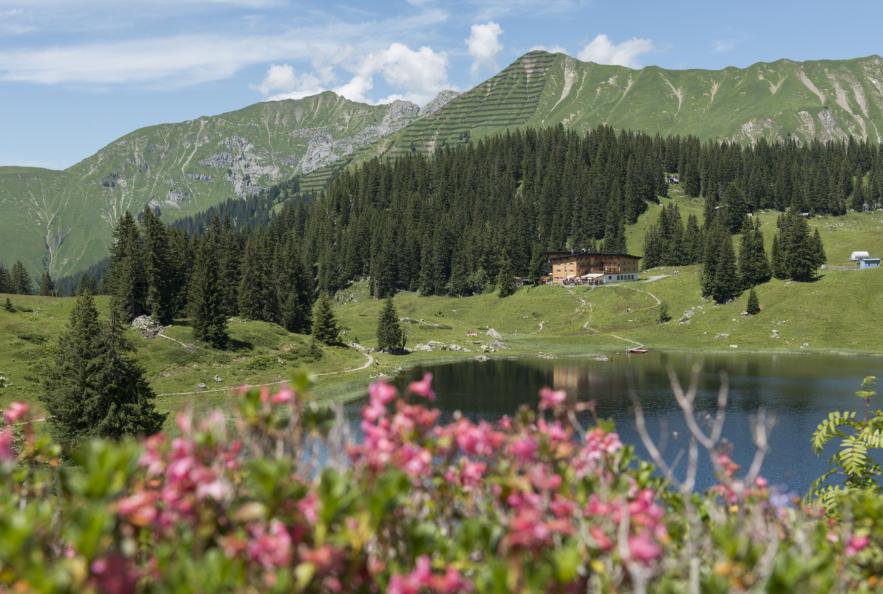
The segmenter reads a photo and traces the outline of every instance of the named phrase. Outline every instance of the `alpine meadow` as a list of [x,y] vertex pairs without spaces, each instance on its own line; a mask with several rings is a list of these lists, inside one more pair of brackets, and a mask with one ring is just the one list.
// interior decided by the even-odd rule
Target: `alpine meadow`
[[364,594],[883,592],[883,417],[876,382],[883,370],[883,61],[874,42],[883,10],[850,0],[836,10],[810,0],[799,14],[776,4],[707,5],[696,0],[638,7],[613,2],[465,0],[324,4],[310,0],[153,1],[124,7],[98,0],[43,4],[8,0],[0,10],[0,172],[0,593],[160,594],[168,592]]

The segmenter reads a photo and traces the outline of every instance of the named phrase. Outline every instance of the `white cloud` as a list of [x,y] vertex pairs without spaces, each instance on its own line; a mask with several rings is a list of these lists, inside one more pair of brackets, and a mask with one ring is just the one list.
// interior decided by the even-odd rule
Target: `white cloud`
[[642,38],[632,38],[617,44],[613,43],[606,34],[599,34],[580,51],[577,56],[580,60],[606,64],[617,65],[640,69],[641,65],[638,61],[639,56],[653,50],[654,46],[650,39]]
[[327,85],[334,80],[333,68],[327,67],[311,73],[297,74],[293,66],[286,64],[272,64],[261,83],[252,87],[263,95],[268,96],[266,100],[271,101],[286,99],[296,99],[320,93],[327,89]]
[[498,23],[490,21],[483,24],[475,24],[471,26],[470,35],[465,41],[470,55],[474,58],[470,69],[473,76],[477,76],[482,69],[497,70],[497,58],[503,47],[499,40],[503,30]]
[[[357,23],[333,22],[325,25],[292,29],[272,34],[249,35],[237,34],[184,34],[175,36],[88,43],[70,45],[0,50],[0,80],[40,83],[103,86],[137,85],[151,87],[180,87],[228,78],[244,68],[260,64],[306,60],[316,67],[339,66],[354,55],[368,55],[391,37],[409,33],[443,21],[448,17],[444,11],[431,10],[409,17]],[[393,64],[388,75],[395,80]],[[429,66],[438,69],[430,61]]]
[[392,43],[388,48],[370,54],[358,64],[351,79],[346,83],[333,90],[352,101],[371,102],[367,94],[373,89],[375,76],[382,76],[388,85],[397,92],[383,101],[401,98],[420,104],[428,103],[439,91],[451,87],[448,78],[448,59],[446,54],[424,46],[415,51],[402,43]]
[[568,50],[562,46],[558,45],[548,46],[540,44],[541,45],[536,45],[530,48],[530,51],[534,51],[538,50],[553,53],[559,53],[568,54]]

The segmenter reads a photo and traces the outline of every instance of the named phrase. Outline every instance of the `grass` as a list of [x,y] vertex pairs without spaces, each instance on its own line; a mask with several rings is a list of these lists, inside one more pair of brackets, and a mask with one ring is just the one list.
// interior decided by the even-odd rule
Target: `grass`
[[[318,359],[311,352],[309,337],[289,333],[275,324],[245,321],[234,317],[229,328],[234,347],[223,352],[192,342],[189,328],[181,322],[167,329],[165,335],[180,342],[161,337],[146,339],[134,331],[127,333],[136,350],[136,358],[144,367],[162,410],[175,410],[184,406],[207,407],[222,405],[232,392],[232,388],[244,384],[261,384],[289,379],[306,370],[319,374],[330,374],[360,367],[366,360],[365,355],[351,348],[320,346]],[[11,302],[22,310],[11,314],[0,307],[0,373],[11,383],[0,391],[0,408],[15,399],[31,402],[39,409],[42,369],[49,348],[64,329],[74,303],[74,299],[10,295]],[[322,392],[326,384],[335,380],[335,375],[319,376],[318,390]],[[100,296],[96,301],[103,316],[108,312],[108,299]],[[0,294],[0,303],[7,297]]]

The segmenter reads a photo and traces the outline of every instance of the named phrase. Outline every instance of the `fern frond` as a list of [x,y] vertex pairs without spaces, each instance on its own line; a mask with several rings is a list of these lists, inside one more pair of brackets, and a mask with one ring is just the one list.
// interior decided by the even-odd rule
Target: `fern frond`
[[844,469],[849,475],[854,477],[862,474],[868,462],[868,458],[867,453],[868,449],[864,442],[857,436],[848,436],[843,439],[839,455],[839,459]]
[[818,426],[814,432],[812,438],[812,446],[816,454],[819,455],[824,448],[834,437],[843,436],[840,426],[853,420],[857,414],[853,411],[832,411]]

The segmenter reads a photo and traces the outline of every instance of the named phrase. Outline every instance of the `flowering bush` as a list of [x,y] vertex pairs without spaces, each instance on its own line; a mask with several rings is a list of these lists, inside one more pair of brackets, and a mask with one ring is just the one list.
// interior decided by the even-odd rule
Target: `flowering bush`
[[90,442],[69,465],[60,463],[58,448],[34,428],[27,406],[15,403],[6,410],[0,440],[0,592],[94,592],[112,594],[135,592],[387,592],[394,594],[477,592],[785,592],[876,591],[883,568],[883,498],[867,491],[849,493],[838,519],[774,491],[761,477],[746,483],[725,451],[713,450],[721,483],[706,494],[677,492],[622,443],[610,424],[597,421],[586,429],[578,421],[592,404],[571,402],[563,391],[543,390],[538,411],[524,409],[494,424],[457,417],[443,425],[430,403],[435,397],[429,375],[402,394],[384,381],[372,385],[360,426],[365,438],[357,445],[347,437],[340,413],[316,407],[306,399],[304,386],[244,391],[233,419],[216,413],[201,419],[179,413],[177,436],[157,435],[139,443]]

